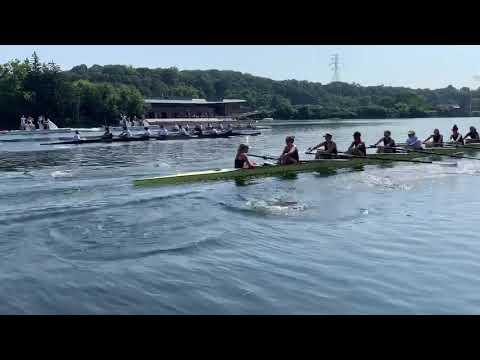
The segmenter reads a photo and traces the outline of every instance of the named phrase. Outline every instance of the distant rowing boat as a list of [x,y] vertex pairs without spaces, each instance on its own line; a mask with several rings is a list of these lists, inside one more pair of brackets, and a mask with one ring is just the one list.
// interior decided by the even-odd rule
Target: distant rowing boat
[[260,132],[250,133],[245,133],[229,131],[228,132],[217,134],[189,135],[183,135],[179,134],[175,135],[157,136],[146,137],[142,136],[134,137],[116,137],[108,139],[104,138],[87,139],[79,140],[75,141],[75,140],[55,142],[45,143],[39,145],[76,145],[94,143],[101,143],[134,142],[156,140],[162,141],[175,140],[184,140],[203,139],[226,138],[237,136],[256,136],[261,134]]
[[[238,179],[242,178],[280,175],[289,173],[332,170],[343,168],[349,168],[367,165],[378,165],[386,162],[403,161],[408,161],[416,158],[427,157],[442,155],[451,155],[458,154],[460,149],[457,147],[444,147],[440,148],[435,148],[434,152],[427,150],[423,150],[422,153],[413,152],[401,153],[383,153],[371,154],[364,158],[342,158],[326,159],[303,161],[297,164],[291,165],[265,165],[250,169],[237,169],[233,168],[208,170],[204,171],[192,172],[134,180],[134,186],[145,186],[168,185],[183,183],[219,180]],[[464,150],[476,150],[471,148],[467,148]]]

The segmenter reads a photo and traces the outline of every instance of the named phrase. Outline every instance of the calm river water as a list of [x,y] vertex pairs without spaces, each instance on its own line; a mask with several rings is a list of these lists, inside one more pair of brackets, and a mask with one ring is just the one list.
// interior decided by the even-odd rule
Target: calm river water
[[[457,167],[401,163],[389,167],[370,166],[361,171],[343,170],[334,174],[306,173],[287,178],[259,178],[240,184],[233,181],[215,182],[137,189],[132,186],[133,179],[183,171],[230,167],[239,142],[249,143],[253,154],[279,154],[286,135],[293,134],[301,151],[319,142],[326,131],[332,132],[340,148],[348,144],[354,131],[359,129],[368,145],[376,140],[389,128],[397,142],[404,141],[407,131],[413,127],[421,137],[427,137],[437,126],[447,138],[451,127],[455,122],[464,134],[470,124],[480,127],[480,118],[460,119],[426,119],[281,122],[256,137],[120,144],[40,146],[46,136],[0,136],[0,314],[437,314],[480,313],[480,240],[479,236],[480,198],[480,161],[459,159]],[[51,140],[65,135],[50,135]]]

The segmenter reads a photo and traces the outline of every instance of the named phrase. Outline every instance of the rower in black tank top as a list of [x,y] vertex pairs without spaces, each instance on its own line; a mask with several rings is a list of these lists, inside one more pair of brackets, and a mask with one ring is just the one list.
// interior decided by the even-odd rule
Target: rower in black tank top
[[388,139],[384,138],[383,141],[385,147],[387,146],[394,147],[396,146],[395,141],[391,138]]
[[463,144],[463,139],[460,133],[455,133],[451,135],[451,139],[456,142],[462,142]]
[[[298,148],[294,148],[296,149],[290,154],[290,158],[291,157],[297,161],[298,163],[299,159]],[[289,152],[289,151],[288,147],[284,147],[286,148],[284,149],[283,154],[285,154]]]
[[245,160],[246,159],[241,159],[235,158],[234,167],[237,168],[244,168]]
[[434,143],[439,143],[442,137],[439,133],[438,135],[433,135],[432,138]]

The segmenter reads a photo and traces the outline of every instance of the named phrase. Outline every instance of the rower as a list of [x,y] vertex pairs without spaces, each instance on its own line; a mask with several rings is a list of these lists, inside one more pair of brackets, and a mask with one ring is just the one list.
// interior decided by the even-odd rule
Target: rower
[[168,131],[163,124],[161,125],[160,126],[160,130],[159,128],[158,135],[161,136],[168,136]]
[[178,124],[175,124],[173,128],[174,131],[179,131],[180,128]]
[[361,133],[357,131],[353,134],[353,136],[354,140],[349,147],[347,151],[347,153],[352,155],[359,156],[366,156],[366,148],[365,144],[361,139]]
[[212,128],[211,133],[214,135],[218,135],[219,133],[219,132],[216,128]]
[[249,160],[247,154],[249,149],[248,145],[242,144],[240,144],[238,148],[234,163],[234,167],[237,168],[242,168],[251,169],[255,167],[256,166],[255,162]]
[[190,130],[190,129],[188,122],[185,126],[185,130],[187,131],[187,134]]
[[280,157],[279,161],[281,165],[295,164],[299,162],[299,157],[298,150],[295,144],[294,143],[294,136],[287,136],[285,140],[286,144],[283,151],[281,156]]
[[[113,138],[113,135],[108,126],[106,126],[105,129],[105,131],[103,135],[102,136],[103,139],[109,139]],[[125,126],[124,127],[125,129]]]
[[[324,135],[325,141],[313,147],[309,148],[308,149],[309,152],[313,150],[317,149],[317,151],[315,155],[315,159],[328,158],[330,158],[338,154],[336,143],[332,141],[332,136],[329,132]],[[318,149],[318,148],[322,147],[323,145],[324,149],[324,150]]]
[[224,128],[222,124],[220,123],[218,127],[219,130],[224,130]]
[[149,131],[149,127],[144,127],[144,131],[145,130],[142,136],[146,138],[148,138],[152,136],[152,134],[150,130]]
[[121,138],[128,138],[132,136],[131,132],[126,125],[125,127],[124,125],[123,130],[119,136]]
[[408,137],[406,140],[406,146],[409,148],[418,149],[422,149],[422,145],[420,140],[415,136],[415,131],[411,130],[408,133]]
[[454,142],[455,144],[459,144],[463,145],[464,142],[463,139],[462,135],[458,132],[458,126],[456,125],[454,125],[452,129],[452,133],[450,137],[450,141]]
[[181,126],[183,125],[180,125],[179,128],[179,134],[182,135],[189,135],[186,129]]
[[[396,152],[395,146],[396,147],[395,141],[391,137],[391,131],[387,130],[385,131],[384,132],[384,136],[373,145],[377,148],[377,152],[380,153],[392,153]],[[378,146],[383,140],[383,146],[379,147]]]
[[[443,135],[441,135],[439,129],[434,129],[434,130],[433,134],[423,141],[423,145],[424,144],[428,147],[439,147],[443,146]],[[427,141],[431,139],[433,140],[430,142]]]
[[[478,142],[480,141],[480,136],[475,127],[471,126],[470,129],[470,130],[464,137],[465,143],[469,143]],[[470,139],[467,139],[467,137],[470,137]]]
[[73,141],[80,141],[82,140],[78,130],[77,131],[76,129],[75,134],[73,138]]
[[211,124],[209,122],[206,127],[207,130],[212,130],[213,128]]

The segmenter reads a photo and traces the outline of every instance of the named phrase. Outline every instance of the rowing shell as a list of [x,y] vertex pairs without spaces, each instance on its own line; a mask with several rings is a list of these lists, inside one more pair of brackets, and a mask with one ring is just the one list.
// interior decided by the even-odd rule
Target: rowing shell
[[260,132],[252,133],[227,132],[229,133],[213,134],[207,134],[194,136],[181,134],[177,135],[156,136],[146,137],[141,136],[139,137],[134,137],[102,139],[97,138],[93,139],[84,139],[75,141],[75,140],[55,142],[46,143],[42,143],[39,145],[76,145],[92,143],[101,143],[124,142],[133,142],[155,140],[165,141],[170,140],[184,140],[203,139],[226,138],[237,136],[256,136],[261,134]]
[[[376,165],[391,161],[407,161],[422,157],[435,157],[439,155],[426,151],[422,154],[414,153],[382,153],[369,155],[365,158],[335,159],[325,159],[305,161],[292,165],[267,165],[261,166],[251,169],[216,169],[204,171],[192,172],[134,180],[134,186],[152,186],[204,181],[235,179],[250,177],[281,175],[294,172],[325,171],[345,168],[360,167],[366,165]],[[458,154],[458,148],[439,148],[434,151],[439,154],[450,155]]]

